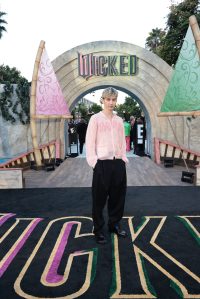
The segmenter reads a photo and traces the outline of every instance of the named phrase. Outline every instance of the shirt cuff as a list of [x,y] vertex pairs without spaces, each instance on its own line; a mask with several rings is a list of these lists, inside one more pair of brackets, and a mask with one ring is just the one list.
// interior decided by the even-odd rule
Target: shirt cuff
[[97,158],[93,158],[95,159],[89,159],[88,162],[89,166],[93,168],[93,170],[97,162]]
[[125,163],[129,163],[129,159],[128,161],[127,157],[122,157],[122,159]]

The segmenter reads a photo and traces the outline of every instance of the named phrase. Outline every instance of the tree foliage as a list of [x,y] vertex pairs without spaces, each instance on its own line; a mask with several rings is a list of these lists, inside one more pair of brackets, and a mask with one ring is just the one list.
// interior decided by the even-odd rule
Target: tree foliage
[[93,103],[89,108],[85,103],[79,102],[72,111],[71,113],[73,117],[74,118],[72,119],[83,118],[88,122],[91,116],[92,115],[97,113],[101,111],[102,109],[103,108],[99,105],[95,103]]
[[88,112],[87,106],[83,103],[82,103],[77,106],[79,106],[78,110],[79,109],[80,116],[85,119],[87,118]]
[[12,68],[7,65],[0,65],[0,84],[5,84],[3,83],[10,82],[12,84],[17,84],[21,82],[21,80],[29,82],[27,80],[27,79],[22,76],[21,77],[21,72],[14,67],[12,67]]
[[[117,115],[123,118],[125,118],[129,121],[130,120],[130,116],[133,116],[137,118],[141,117],[142,110],[137,102],[134,98],[127,96],[123,104],[118,104],[115,109]],[[102,107],[98,104],[94,103],[89,107],[83,103],[78,103],[71,113],[73,115],[73,119],[78,119],[83,118],[88,122],[91,116],[101,111],[102,111]]]
[[[189,18],[191,15],[195,15],[199,24],[200,24],[200,13],[199,0],[185,0],[178,4],[171,4],[170,8],[170,12],[167,17],[165,32],[163,36],[158,34],[163,30],[157,28],[152,30],[146,40],[146,45],[149,50],[157,54],[170,65],[174,65],[178,58],[183,42],[185,36],[189,25]],[[158,38],[157,42],[158,46],[155,51],[155,36],[157,32]]]
[[[128,120],[130,120],[130,116],[133,116],[137,118],[141,117],[142,110],[136,100],[131,97],[127,96],[126,98],[125,96],[125,102],[116,106],[115,110],[117,113],[117,115]],[[102,107],[99,105],[95,103],[88,107],[84,104],[82,103],[78,103],[71,113],[72,114],[74,119],[81,118],[83,118],[88,122],[91,116],[92,115],[102,111]]]
[[129,120],[130,118],[130,116],[134,116],[138,118],[139,117],[141,116],[141,109],[136,100],[131,97],[126,97],[125,100],[126,101],[122,104],[117,105],[116,109],[115,109],[118,115],[123,118],[124,117]]
[[95,114],[101,111],[102,109],[103,108],[99,105],[95,103],[94,104],[93,103],[89,109],[89,113],[94,113]]
[[151,32],[150,32],[148,37],[147,37],[145,45],[147,49],[148,49],[154,53],[158,55],[160,55],[159,54],[163,39],[165,38],[166,32],[160,28],[160,29],[156,27],[154,30],[153,28]]
[[7,121],[11,122],[12,124],[16,121],[11,109],[13,105],[12,100],[13,91],[14,91],[13,85],[8,82],[4,85],[4,90],[0,95],[0,111],[2,115],[3,118]]
[[[27,79],[21,76],[21,74],[15,67],[11,68],[7,65],[0,65],[0,83],[4,85],[4,91],[0,95],[0,111],[3,117],[6,121],[10,121],[11,123],[15,123],[18,118],[22,124],[27,124],[30,120],[29,104],[30,106],[30,85]],[[17,84],[15,91],[15,101],[13,97],[14,91],[13,84]]]
[[20,122],[25,125],[26,123],[27,125],[30,121],[30,85],[26,79],[21,79],[17,86],[16,92],[17,96],[17,100],[14,105],[13,110],[13,112],[17,115],[18,115]]
[[5,26],[4,25],[8,23],[4,20],[4,16],[7,14],[5,12],[1,12],[0,10],[0,40],[2,38],[3,34],[3,33],[7,31]]
[[71,113],[73,117],[73,119],[80,118],[82,118],[87,119],[88,117],[88,109],[86,105],[84,104],[86,103],[79,102],[74,108]]

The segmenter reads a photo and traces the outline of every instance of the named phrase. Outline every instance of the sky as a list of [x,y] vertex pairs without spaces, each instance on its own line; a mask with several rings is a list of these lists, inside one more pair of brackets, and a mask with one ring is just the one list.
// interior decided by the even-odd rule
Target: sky
[[[47,53],[51,61],[63,53],[77,46],[90,42],[104,40],[110,40],[121,41],[131,43],[144,48],[146,39],[153,28],[165,28],[171,0],[125,0],[121,1],[111,0],[56,0],[0,0],[0,11],[8,13],[4,18],[8,23],[6,26],[7,31],[0,40],[0,64],[9,65],[9,67],[16,67],[24,77],[31,81],[34,64],[36,55],[40,41],[44,40]],[[174,4],[181,1],[173,0]]]

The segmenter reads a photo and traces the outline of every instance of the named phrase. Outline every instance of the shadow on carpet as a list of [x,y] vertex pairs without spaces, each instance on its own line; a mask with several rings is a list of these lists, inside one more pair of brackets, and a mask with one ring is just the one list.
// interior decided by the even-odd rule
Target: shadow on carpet
[[109,243],[105,245],[97,245],[92,234],[91,205],[91,188],[74,188],[6,190],[0,190],[0,299],[25,298],[81,298],[85,299],[132,298],[156,298],[165,299],[188,298],[200,298],[200,253],[199,249],[200,241],[200,188],[191,186],[183,187],[128,187],[124,217],[122,221],[122,226],[128,233],[128,238],[120,239],[113,235],[109,235],[105,224],[105,233]]

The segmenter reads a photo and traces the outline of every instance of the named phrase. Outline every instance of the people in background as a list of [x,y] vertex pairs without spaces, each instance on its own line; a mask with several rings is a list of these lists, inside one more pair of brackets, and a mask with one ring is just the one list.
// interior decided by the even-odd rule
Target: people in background
[[134,131],[135,117],[134,116],[130,116],[130,127],[131,125],[130,134],[130,149],[133,149],[134,145]]
[[126,151],[130,151],[130,136],[131,126],[129,122],[124,118],[124,123],[123,121],[125,135],[126,145]]
[[77,138],[76,127],[76,123],[75,125],[74,120],[70,120],[70,122],[68,124],[69,142],[69,144],[76,144],[77,142]]
[[132,130],[133,144],[133,153],[136,154],[137,150],[137,124],[138,120],[136,117],[134,123]]
[[145,155],[145,145],[146,131],[145,126],[144,119],[145,118],[141,117],[137,119],[135,128],[136,130],[135,135],[136,133],[136,140],[134,148],[135,151],[134,152],[136,155],[143,156]]
[[79,149],[81,155],[83,152],[83,148],[85,141],[86,134],[87,128],[87,124],[86,122],[82,117],[80,121],[77,125],[76,130],[78,134],[79,142]]

